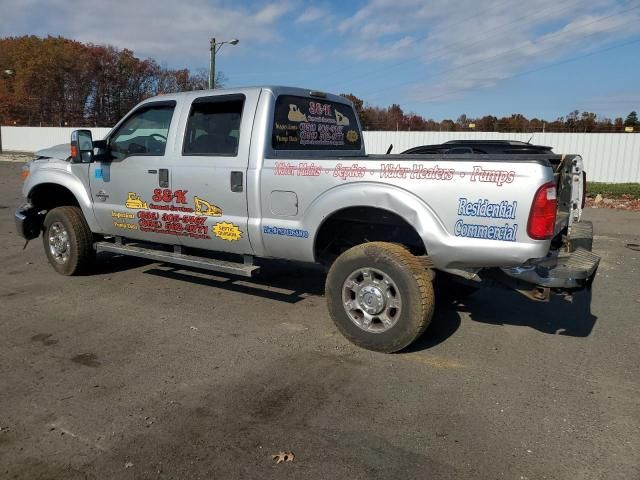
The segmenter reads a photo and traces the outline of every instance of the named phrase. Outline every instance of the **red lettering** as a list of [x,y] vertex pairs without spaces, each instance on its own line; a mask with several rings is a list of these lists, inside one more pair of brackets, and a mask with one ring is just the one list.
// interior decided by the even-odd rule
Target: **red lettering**
[[186,196],[188,190],[178,190],[174,192],[173,197],[174,197],[176,202],[178,203],[185,204],[187,203]]
[[161,189],[157,188],[159,189],[154,189],[152,199],[155,202],[159,202],[170,203],[175,200],[176,203],[182,204],[186,204],[187,202],[186,194],[188,193],[188,190],[182,190],[182,189],[174,191],[170,189]]

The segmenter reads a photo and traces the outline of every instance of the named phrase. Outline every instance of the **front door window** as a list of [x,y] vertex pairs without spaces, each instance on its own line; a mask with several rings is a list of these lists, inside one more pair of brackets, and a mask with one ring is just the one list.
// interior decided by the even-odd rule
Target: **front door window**
[[111,156],[117,159],[122,159],[129,156],[160,156],[164,155],[171,118],[173,114],[174,106],[153,106],[155,107],[144,108],[134,114],[125,121],[109,141]]

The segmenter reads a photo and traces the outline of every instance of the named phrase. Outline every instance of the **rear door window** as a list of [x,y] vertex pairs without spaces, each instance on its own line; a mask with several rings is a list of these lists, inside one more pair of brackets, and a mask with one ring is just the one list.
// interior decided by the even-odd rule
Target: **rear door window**
[[222,156],[237,156],[244,99],[244,95],[224,95],[226,96],[204,97],[196,99],[192,104],[187,124],[183,146],[183,155]]
[[346,104],[330,101],[324,99],[287,95],[281,95],[276,99],[272,137],[272,147],[276,150],[359,150],[362,146],[361,134],[353,108]]

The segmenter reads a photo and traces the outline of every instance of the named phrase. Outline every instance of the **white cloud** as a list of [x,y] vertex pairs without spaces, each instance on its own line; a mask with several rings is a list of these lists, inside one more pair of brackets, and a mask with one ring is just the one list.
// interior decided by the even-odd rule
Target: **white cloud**
[[[349,48],[349,54],[358,60],[386,62],[375,70],[367,72],[367,78],[374,81],[377,76],[387,78],[392,75],[413,80],[400,80],[394,85],[390,82],[381,88],[362,95],[370,101],[395,87],[403,89],[407,98],[414,101],[445,100],[464,91],[494,86],[502,80],[532,68],[596,50],[613,42],[633,35],[640,16],[640,8],[626,11],[635,5],[613,0],[594,0],[587,2],[580,0],[530,0],[526,3],[514,4],[508,0],[489,0],[483,3],[472,0],[433,0],[427,3],[417,0],[370,0],[350,18],[343,21],[338,28]],[[425,74],[415,73],[421,69]]]
[[[417,101],[445,100],[471,90],[493,86],[505,79],[536,67],[593,51],[636,34],[640,8],[624,12],[636,4],[623,0],[530,0],[516,4],[510,0],[429,0],[369,0],[360,5],[349,19],[342,12],[354,9],[351,3],[338,6],[332,2],[302,2],[298,0],[249,0],[234,3],[229,0],[136,0],[85,0],[81,6],[70,0],[22,0],[2,10],[0,17],[0,36],[28,34],[65,36],[84,41],[132,49],[139,57],[149,56],[173,66],[207,66],[210,37],[220,40],[240,38],[240,45],[222,49],[221,55],[245,55],[278,64],[278,68],[295,69],[287,62],[333,62],[351,65],[339,71],[327,73],[328,88],[357,91],[367,100],[375,103],[377,97],[399,91],[405,99]],[[252,66],[238,75],[255,75]],[[364,77],[370,85],[369,90],[362,86]]]
[[380,42],[358,43],[353,46],[348,48],[346,52],[349,56],[361,60],[383,61],[409,57],[415,52],[415,41],[411,36],[405,36],[385,45]]
[[255,21],[260,24],[271,24],[287,12],[290,8],[289,4],[283,3],[275,3],[266,6],[258,12],[255,16]]
[[313,45],[307,45],[300,49],[298,53],[298,58],[302,61],[312,64],[316,64],[321,62],[325,60],[326,56],[326,51],[323,49]]
[[296,20],[297,23],[308,23],[316,21],[322,19],[326,15],[326,11],[324,9],[317,7],[309,7],[301,14],[300,14]]
[[[277,21],[293,8],[289,2],[274,2],[257,6],[240,6],[221,1],[199,0],[180,2],[173,0],[138,0],[134,2],[122,0],[84,0],[81,5],[74,2],[55,0],[35,2],[28,0],[28,5],[22,5],[18,8],[3,8],[0,23],[0,36],[28,34],[47,35],[61,35],[83,41],[132,49],[140,57],[150,56],[161,62],[166,61],[172,66],[207,64],[208,58],[209,38],[214,37],[219,40],[240,39],[240,45],[232,47],[238,55],[248,46],[258,52],[262,43],[278,41],[282,38],[277,28]],[[226,54],[229,49],[222,49],[221,54]]]

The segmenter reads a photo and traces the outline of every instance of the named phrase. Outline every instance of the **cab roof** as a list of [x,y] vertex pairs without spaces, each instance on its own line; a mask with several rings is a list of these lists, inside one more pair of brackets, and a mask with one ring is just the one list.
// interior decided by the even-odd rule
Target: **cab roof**
[[267,85],[263,86],[255,86],[198,90],[165,94],[158,95],[145,100],[140,104],[157,101],[165,101],[169,100],[182,101],[191,101],[200,97],[248,93],[259,93],[263,91],[269,92],[275,96],[284,95],[291,95],[315,98],[351,105],[352,104],[350,100],[341,96],[317,90],[305,88],[274,85]]

